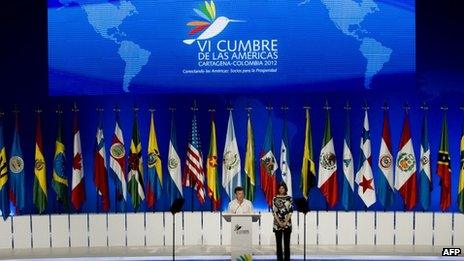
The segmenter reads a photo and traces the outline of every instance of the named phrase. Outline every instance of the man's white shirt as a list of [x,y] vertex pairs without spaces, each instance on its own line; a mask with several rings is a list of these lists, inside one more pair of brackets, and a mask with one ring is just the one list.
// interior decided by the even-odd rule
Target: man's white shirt
[[229,211],[230,213],[239,214],[244,214],[253,213],[253,207],[251,201],[247,200],[248,199],[243,199],[242,203],[239,203],[237,199],[233,199],[229,204]]

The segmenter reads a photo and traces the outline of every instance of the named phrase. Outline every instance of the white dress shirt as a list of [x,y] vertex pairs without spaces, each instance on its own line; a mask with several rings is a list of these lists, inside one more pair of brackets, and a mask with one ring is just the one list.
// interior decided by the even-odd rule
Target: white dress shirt
[[242,203],[239,203],[237,199],[233,199],[229,204],[229,211],[230,213],[239,214],[244,214],[253,213],[253,207],[251,201],[247,200],[248,199],[243,199]]

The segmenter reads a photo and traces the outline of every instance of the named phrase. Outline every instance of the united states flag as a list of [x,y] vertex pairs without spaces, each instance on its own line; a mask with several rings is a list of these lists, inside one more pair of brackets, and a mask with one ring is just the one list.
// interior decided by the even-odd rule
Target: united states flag
[[191,131],[189,141],[187,148],[187,152],[186,165],[184,175],[184,186],[191,187],[196,191],[199,200],[202,205],[205,201],[205,190],[204,186],[205,182],[205,176],[203,166],[203,160],[201,150],[201,144],[199,134],[197,119],[194,113],[192,120]]

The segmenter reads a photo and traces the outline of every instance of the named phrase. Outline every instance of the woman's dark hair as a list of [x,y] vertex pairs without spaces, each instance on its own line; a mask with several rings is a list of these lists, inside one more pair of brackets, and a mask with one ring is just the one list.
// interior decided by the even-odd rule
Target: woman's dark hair
[[281,182],[278,187],[278,189],[279,191],[282,186],[285,190],[285,194],[289,193],[288,192],[288,188],[285,182]]
[[239,186],[237,186],[234,190],[234,194],[235,194],[240,191],[244,191],[243,187]]

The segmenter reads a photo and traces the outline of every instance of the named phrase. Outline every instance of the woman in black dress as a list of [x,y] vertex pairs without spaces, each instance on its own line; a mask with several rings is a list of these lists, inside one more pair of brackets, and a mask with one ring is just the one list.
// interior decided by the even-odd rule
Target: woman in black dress
[[[287,194],[288,189],[286,184],[282,182],[278,188],[278,194],[273,199],[273,214],[274,218],[273,227],[273,232],[275,233],[276,243],[276,248],[277,260],[290,260],[290,237],[292,230],[292,224],[291,217],[293,210],[293,206],[292,197]],[[282,252],[282,238],[284,245],[284,255]]]

